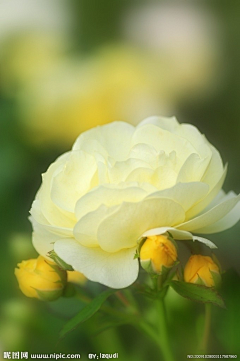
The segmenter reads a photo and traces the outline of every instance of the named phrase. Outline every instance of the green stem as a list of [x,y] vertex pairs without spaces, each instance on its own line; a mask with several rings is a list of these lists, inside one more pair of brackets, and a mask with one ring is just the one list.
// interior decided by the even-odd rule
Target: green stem
[[169,339],[167,327],[166,312],[163,298],[157,300],[158,304],[158,305],[157,309],[159,321],[158,319],[159,331],[159,341],[161,345],[161,350],[164,357],[165,361],[174,361],[174,359],[169,341]]
[[203,334],[199,349],[199,353],[203,354],[207,354],[209,335],[210,335],[211,319],[211,305],[210,303],[206,303],[205,306],[205,322],[204,327]]

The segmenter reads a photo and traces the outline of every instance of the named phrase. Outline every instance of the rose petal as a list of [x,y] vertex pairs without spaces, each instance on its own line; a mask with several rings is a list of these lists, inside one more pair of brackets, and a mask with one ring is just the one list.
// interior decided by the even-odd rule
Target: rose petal
[[69,153],[65,153],[60,157],[48,168],[47,172],[42,175],[43,181],[41,186],[35,198],[39,201],[38,205],[43,215],[48,222],[52,225],[61,227],[72,228],[76,222],[74,214],[71,213],[57,207],[51,200],[50,195],[52,180],[53,176],[59,173],[63,168],[65,163],[69,156]]
[[112,213],[117,208],[115,207],[109,208],[104,205],[101,205],[100,207],[92,212],[90,212],[81,218],[77,223],[74,228],[74,237],[84,246],[91,247],[95,247],[99,245],[97,237],[97,232],[99,225],[104,218],[108,215]]
[[173,226],[181,222],[185,216],[183,209],[180,205],[169,199],[153,199],[146,199],[138,203],[124,203],[112,214],[104,219],[99,226],[97,233],[100,247],[106,251],[111,252],[116,252],[124,248],[130,248],[136,246],[138,238],[149,229],[159,226],[167,226],[165,225]]
[[159,191],[149,195],[147,198],[157,198],[155,197],[164,198],[169,198],[180,204],[185,211],[186,211],[193,206],[192,205],[196,203],[202,199],[207,193],[209,188],[207,184],[199,182],[191,182],[187,183],[178,183],[174,186],[170,188]]
[[[218,221],[214,223],[213,223],[208,226],[198,229],[198,233],[207,234],[220,232],[232,227],[233,226],[240,220],[240,200],[231,211]],[[231,199],[236,197],[236,194],[233,192],[229,192],[229,194],[224,197],[224,196],[220,199],[220,203],[225,202],[226,199]]]
[[133,135],[132,140],[132,146],[141,143],[146,144],[150,144],[159,153],[162,149],[166,154],[170,154],[174,150],[182,163],[187,159],[190,154],[197,153],[195,149],[189,141],[185,139],[167,131],[156,126],[151,124],[146,124],[138,127]]
[[179,173],[177,178],[177,182],[187,182],[200,181],[204,174],[208,166],[211,159],[211,157],[210,156],[203,159],[197,154],[194,153],[189,156],[184,163]]
[[190,219],[192,218],[206,208],[217,195],[221,188],[224,182],[226,175],[227,171],[227,167],[226,166],[218,181],[205,198],[201,201],[192,207],[186,214],[186,219]]
[[138,124],[137,128],[139,128],[147,124],[152,124],[158,127],[168,131],[172,132],[176,131],[177,128],[178,130],[179,124],[176,118],[174,117],[164,117],[152,116],[145,119]]
[[211,160],[207,169],[202,179],[203,182],[207,183],[210,187],[211,190],[217,183],[221,177],[223,173],[224,169],[222,160],[218,151],[210,144],[209,145],[210,150],[211,148],[212,155]]
[[240,195],[230,199],[229,199],[221,203],[205,213],[195,218],[177,226],[178,229],[183,230],[198,232],[200,233],[200,231],[199,230],[207,226],[211,229],[211,225],[220,220],[232,210],[240,200]]
[[79,199],[76,205],[75,212],[77,219],[79,219],[86,215],[86,214],[95,210],[101,205],[106,205],[104,206],[110,207],[121,204],[123,202],[136,202],[141,200],[147,195],[146,191],[139,187],[135,187],[128,184],[122,183],[124,184],[113,185],[115,184],[101,185],[95,188]]
[[195,241],[196,240],[204,244],[213,249],[218,247],[214,244],[214,243],[207,239],[193,235],[190,232],[178,230],[178,229],[170,227],[159,227],[161,228],[156,228],[148,231],[143,234],[142,237],[146,237],[150,236],[163,234],[169,231],[175,240],[191,240]]
[[39,224],[32,219],[31,220],[31,221],[33,225],[34,232],[33,230],[32,239],[33,245],[38,253],[44,257],[47,257],[47,253],[53,250],[54,244],[56,241],[62,238],[71,237],[68,233],[67,231],[61,230],[61,235],[53,232],[51,232],[51,228],[46,227]]
[[[93,139],[100,143],[106,150],[110,157],[112,157],[118,161],[124,160],[127,158],[130,148],[131,138],[134,132],[135,128],[131,125],[127,123],[121,122],[113,122],[100,127],[93,128],[87,131],[80,135],[76,141],[73,146],[73,150],[85,150],[87,143]],[[89,150],[89,146],[87,149]]]
[[116,253],[110,254],[97,247],[95,248],[88,248],[83,246],[71,239],[63,239],[56,242],[54,246],[54,250],[58,255],[61,258],[67,263],[72,265],[74,269],[84,274],[89,280],[97,282],[113,288],[125,288],[132,284],[136,279],[138,275],[138,260],[134,258],[136,250],[135,248],[122,250]]
[[68,161],[62,170],[57,175],[53,176],[51,190],[51,198],[54,203],[59,207],[69,212],[74,212],[75,205],[77,200],[91,188],[91,181],[97,169],[95,158],[90,155],[82,151],[78,151],[76,152],[72,152],[68,159]]

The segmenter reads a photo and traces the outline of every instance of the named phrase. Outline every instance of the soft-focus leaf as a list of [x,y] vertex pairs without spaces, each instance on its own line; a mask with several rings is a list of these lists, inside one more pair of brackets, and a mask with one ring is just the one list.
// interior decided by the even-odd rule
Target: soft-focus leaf
[[222,299],[213,288],[211,288],[201,285],[195,284],[176,281],[172,281],[171,280],[170,285],[176,292],[182,296],[191,300],[194,301],[206,303],[211,303],[220,307],[225,308],[225,305],[223,300]]
[[63,328],[60,333],[60,338],[64,337],[66,334],[74,329],[81,323],[85,321],[91,317],[99,310],[101,306],[109,296],[116,292],[116,290],[112,289],[110,289],[103,292],[100,294],[94,299],[85,307],[75,316],[68,322],[67,322]]

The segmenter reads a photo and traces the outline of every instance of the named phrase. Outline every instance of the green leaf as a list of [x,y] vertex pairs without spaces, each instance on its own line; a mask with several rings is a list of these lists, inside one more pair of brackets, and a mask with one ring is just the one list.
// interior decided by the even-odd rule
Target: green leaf
[[75,316],[69,321],[68,321],[62,329],[60,333],[60,338],[63,338],[66,334],[70,332],[78,326],[79,326],[79,324],[84,322],[91,317],[97,312],[108,297],[117,291],[118,290],[112,289],[108,289],[100,294],[95,298],[85,307]]
[[208,287],[201,285],[183,282],[177,281],[170,281],[170,286],[180,295],[193,301],[201,302],[206,303],[211,303],[220,307],[225,308],[226,308],[223,300],[213,288]]

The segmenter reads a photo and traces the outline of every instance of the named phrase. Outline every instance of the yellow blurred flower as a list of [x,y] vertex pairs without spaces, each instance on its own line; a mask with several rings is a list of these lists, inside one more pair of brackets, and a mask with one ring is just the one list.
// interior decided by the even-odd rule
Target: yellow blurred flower
[[30,138],[34,143],[49,142],[58,142],[67,145],[71,144],[80,133],[90,128],[120,119],[135,124],[142,118],[152,113],[163,112],[167,105],[167,94],[166,83],[162,75],[160,83],[156,75],[160,70],[160,63],[154,62],[142,52],[124,45],[105,47],[92,56],[84,60],[80,58],[74,60],[65,58],[52,69],[39,77],[37,81],[29,83],[19,99],[22,121],[29,133]]
[[68,282],[80,285],[84,285],[86,283],[87,279],[83,274],[77,271],[67,271],[67,276]]
[[213,261],[211,257],[207,256],[197,255],[192,255],[189,259],[185,267],[184,272],[184,280],[189,283],[203,284],[209,287],[218,286],[220,279],[220,271],[218,265]]
[[156,236],[152,236],[148,237],[142,246],[140,252],[140,259],[142,267],[148,271],[160,274],[162,273],[162,268],[163,266],[168,268],[172,266],[177,259],[177,252],[176,248],[172,242],[164,235],[158,235]]
[[22,261],[15,270],[15,274],[16,276],[21,290],[27,297],[36,298],[46,301],[51,301],[56,299],[60,297],[65,286],[67,281],[67,276],[66,271],[61,270],[56,264],[47,260],[44,257],[40,256],[36,259],[31,259],[26,261]]

